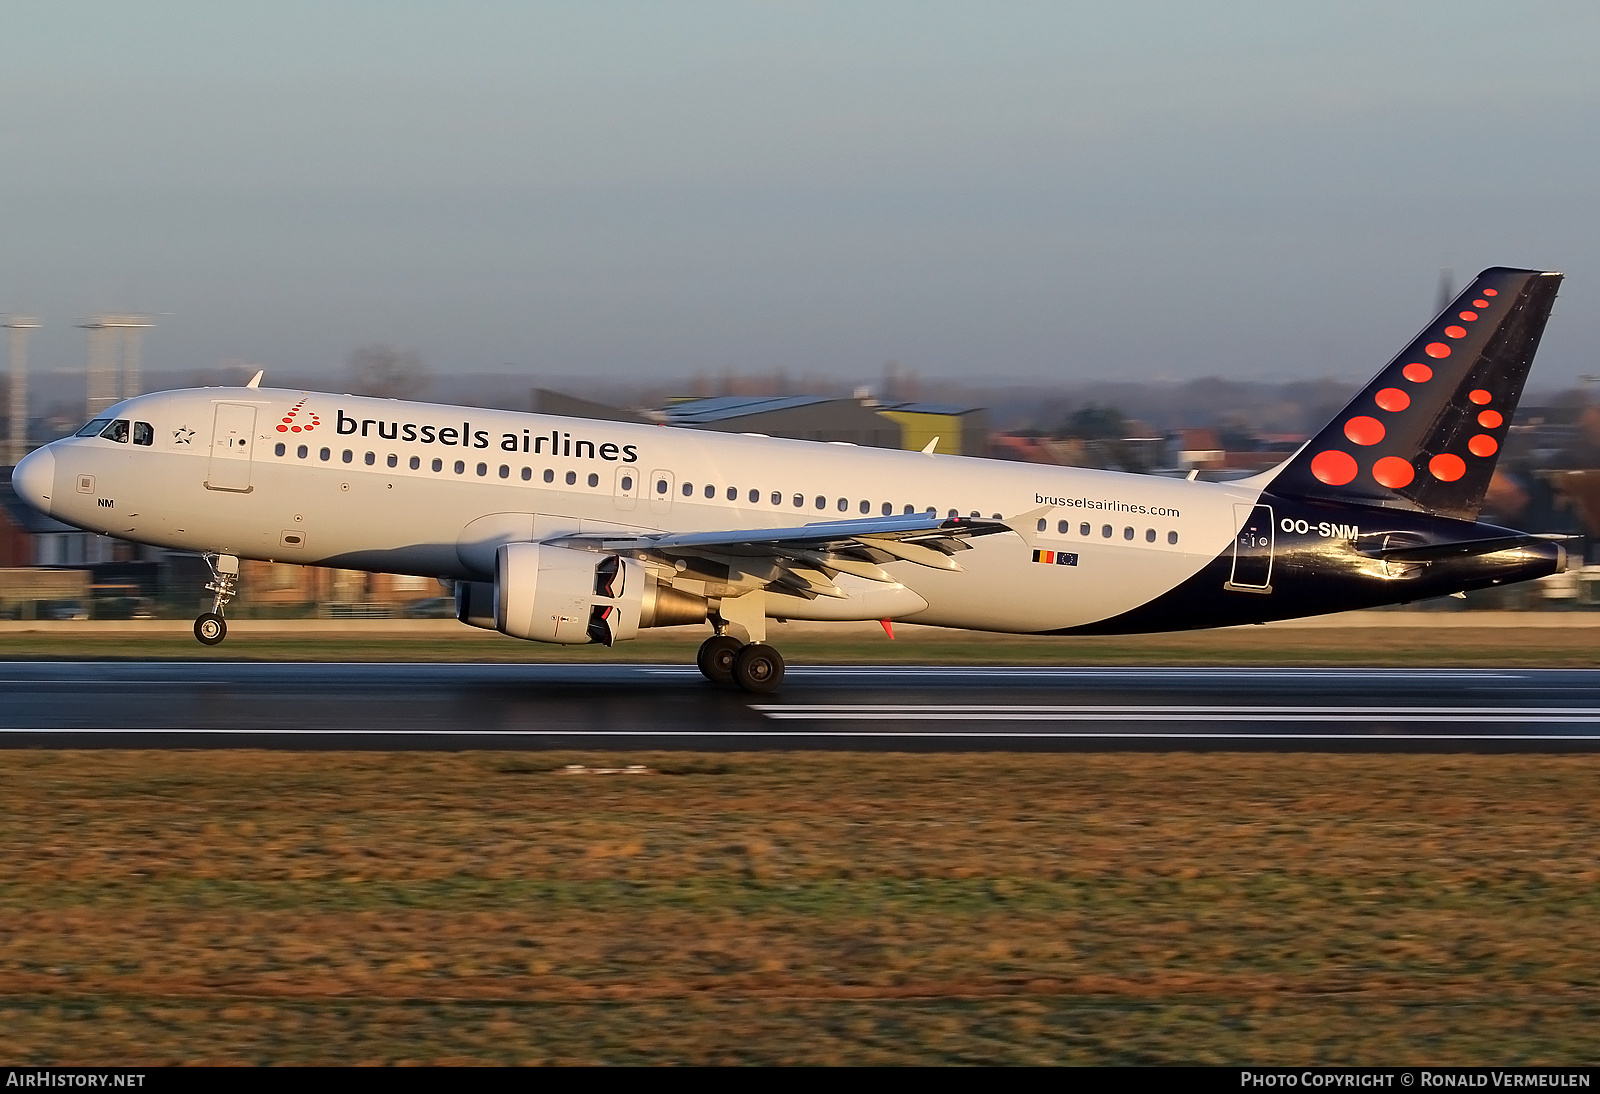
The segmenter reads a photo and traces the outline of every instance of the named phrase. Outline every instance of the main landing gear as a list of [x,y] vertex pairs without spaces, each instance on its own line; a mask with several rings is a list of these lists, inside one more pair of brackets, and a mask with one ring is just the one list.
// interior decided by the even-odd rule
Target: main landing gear
[[697,664],[703,675],[713,682],[726,685],[733,684],[746,691],[760,693],[773,691],[781,684],[785,670],[783,658],[776,649],[762,642],[744,643],[729,635],[719,634],[706,640],[697,653]]
[[208,553],[203,556],[212,574],[212,581],[206,585],[205,590],[215,593],[213,611],[201,614],[194,622],[194,633],[197,640],[206,645],[216,645],[222,642],[227,634],[227,625],[222,613],[227,605],[236,594],[239,563],[237,556]]

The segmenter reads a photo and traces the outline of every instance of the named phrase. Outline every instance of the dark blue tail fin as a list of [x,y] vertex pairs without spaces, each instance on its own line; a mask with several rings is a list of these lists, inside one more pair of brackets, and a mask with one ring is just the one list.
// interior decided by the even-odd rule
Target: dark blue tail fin
[[1485,271],[1399,355],[1390,362],[1338,416],[1278,471],[1268,488],[1272,493],[1409,509],[1462,519],[1476,519],[1561,281],[1561,274],[1493,267]]

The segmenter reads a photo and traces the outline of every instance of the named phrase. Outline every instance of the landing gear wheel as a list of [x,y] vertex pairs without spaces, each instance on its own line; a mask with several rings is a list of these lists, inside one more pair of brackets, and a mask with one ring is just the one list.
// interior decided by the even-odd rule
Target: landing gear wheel
[[706,640],[701,646],[697,654],[697,667],[712,682],[726,685],[734,683],[734,667],[736,656],[745,645],[731,636],[717,635]]
[[773,691],[781,684],[785,671],[784,661],[776,649],[763,643],[752,643],[741,648],[734,660],[733,677],[738,686],[749,692],[762,693]]
[[208,645],[217,645],[225,639],[227,632],[227,624],[223,617],[215,613],[204,613],[195,620],[194,627],[195,637],[202,643]]

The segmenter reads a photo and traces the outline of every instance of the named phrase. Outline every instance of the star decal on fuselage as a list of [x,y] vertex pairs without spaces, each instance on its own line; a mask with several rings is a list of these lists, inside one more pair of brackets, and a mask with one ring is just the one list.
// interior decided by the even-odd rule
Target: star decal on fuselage
[[175,430],[173,435],[175,443],[180,444],[190,444],[194,435],[194,431],[186,426]]

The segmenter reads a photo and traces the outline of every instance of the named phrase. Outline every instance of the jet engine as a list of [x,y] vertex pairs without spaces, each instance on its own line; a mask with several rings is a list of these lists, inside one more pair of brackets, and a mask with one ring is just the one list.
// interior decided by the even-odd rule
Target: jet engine
[[[705,599],[659,583],[639,561],[617,555],[605,555],[536,543],[510,543],[497,548],[493,597],[493,627],[511,637],[564,644],[613,643],[634,638],[640,628],[704,623],[710,607]],[[463,595],[458,585],[458,619],[479,626],[481,594],[470,589]],[[469,583],[487,588],[487,583]]]

